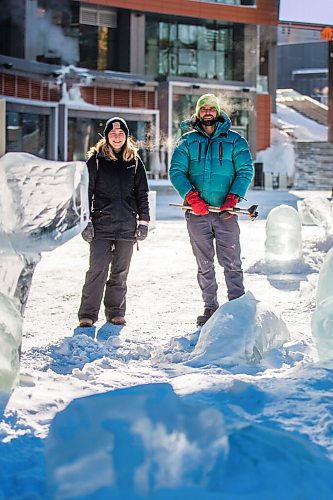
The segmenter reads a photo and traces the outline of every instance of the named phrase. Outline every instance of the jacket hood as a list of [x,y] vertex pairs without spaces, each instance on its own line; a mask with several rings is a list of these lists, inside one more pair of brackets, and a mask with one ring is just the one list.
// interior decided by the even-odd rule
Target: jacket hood
[[[199,120],[194,113],[190,119],[185,120],[180,123],[180,129],[184,132],[189,132],[195,130],[204,135],[204,132],[200,125]],[[220,115],[217,118],[216,128],[214,134],[214,136],[216,132],[221,133],[226,133],[230,130],[231,126],[231,120],[225,112],[221,111]]]

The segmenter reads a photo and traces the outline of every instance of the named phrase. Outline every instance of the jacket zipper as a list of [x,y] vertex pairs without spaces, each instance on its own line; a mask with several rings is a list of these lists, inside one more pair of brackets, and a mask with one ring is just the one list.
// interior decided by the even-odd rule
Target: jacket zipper
[[222,166],[223,150],[223,146],[221,141],[219,144],[219,157],[220,165]]

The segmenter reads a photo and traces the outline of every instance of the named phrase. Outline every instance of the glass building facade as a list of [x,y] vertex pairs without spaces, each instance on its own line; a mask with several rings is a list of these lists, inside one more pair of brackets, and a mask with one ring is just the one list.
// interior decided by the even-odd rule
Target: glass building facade
[[[228,96],[224,93],[220,98],[223,111],[230,117],[232,124],[232,128],[238,132],[246,138],[248,138],[249,112],[249,99],[230,95]],[[181,121],[188,119],[194,114],[198,96],[190,94],[191,93],[182,94],[173,92],[172,134],[174,143],[179,138],[180,134],[180,125]],[[219,96],[219,91],[214,93]]]
[[6,147],[8,152],[24,151],[42,158],[48,158],[49,153],[48,149],[49,137],[49,116],[35,113],[27,113],[15,111],[7,111],[6,116]]
[[240,24],[221,22],[200,22],[200,24],[188,24],[176,18],[165,20],[147,16],[146,21],[145,73],[156,77],[161,76],[174,76],[233,81],[243,81],[244,77],[244,26]]
[[[89,117],[82,117],[70,116],[68,119],[68,141],[67,158],[71,161],[85,160],[88,149],[98,142],[99,138],[103,137],[103,132],[107,118],[103,119],[97,119]],[[148,168],[150,163],[149,153],[151,146],[150,142],[151,130],[151,122],[145,121],[126,119],[130,133],[135,139],[140,148],[139,153],[145,164]]]

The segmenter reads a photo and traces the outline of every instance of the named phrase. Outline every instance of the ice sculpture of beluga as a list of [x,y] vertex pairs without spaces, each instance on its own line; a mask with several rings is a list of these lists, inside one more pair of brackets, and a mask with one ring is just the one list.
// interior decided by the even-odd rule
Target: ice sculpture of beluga
[[303,265],[302,248],[302,233],[301,222],[297,211],[292,207],[285,205],[281,205],[271,210],[267,218],[266,225],[265,258],[267,266],[281,272],[296,272],[300,265]]
[[62,162],[45,160],[26,153],[8,153],[0,159],[0,184],[1,188],[0,199],[0,394],[10,393],[18,378],[20,349],[22,338],[22,317],[27,300],[34,270],[39,261],[41,251],[51,251],[76,235],[86,226],[88,218],[88,173],[84,162]]

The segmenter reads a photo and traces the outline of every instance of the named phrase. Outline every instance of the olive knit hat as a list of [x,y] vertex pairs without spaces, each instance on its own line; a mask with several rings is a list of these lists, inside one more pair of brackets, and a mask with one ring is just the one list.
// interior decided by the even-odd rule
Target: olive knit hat
[[203,94],[198,100],[196,106],[195,114],[198,119],[199,117],[199,113],[201,108],[205,106],[210,106],[215,108],[219,117],[221,110],[220,104],[217,97],[213,94]]

